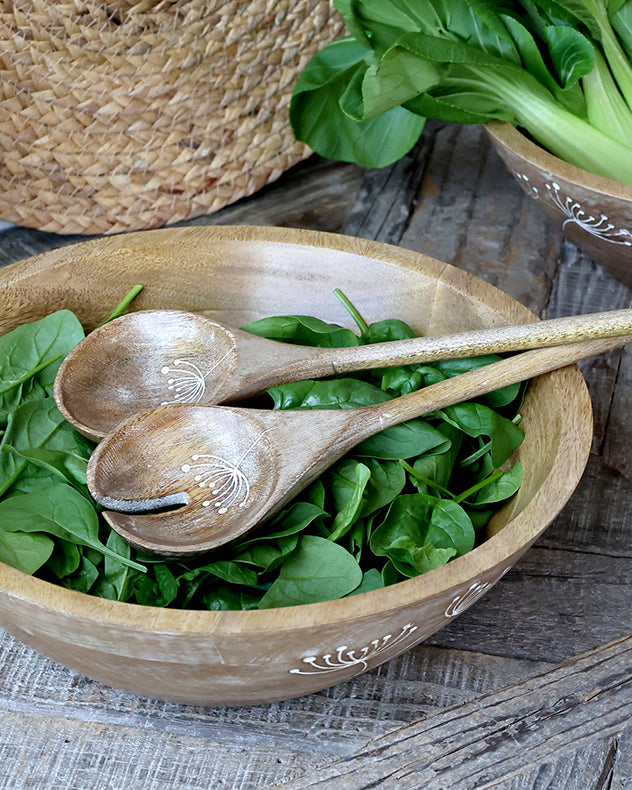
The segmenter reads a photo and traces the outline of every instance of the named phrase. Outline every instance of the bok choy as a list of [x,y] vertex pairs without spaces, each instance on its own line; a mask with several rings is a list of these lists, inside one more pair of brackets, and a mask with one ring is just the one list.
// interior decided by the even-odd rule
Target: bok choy
[[459,123],[484,123],[491,120],[506,121],[520,128],[556,156],[585,170],[630,184],[632,178],[632,0],[334,0],[345,20],[350,36],[327,45],[310,60],[296,84],[289,113],[295,136],[323,156],[371,167],[383,167],[402,157],[417,142],[427,118]]

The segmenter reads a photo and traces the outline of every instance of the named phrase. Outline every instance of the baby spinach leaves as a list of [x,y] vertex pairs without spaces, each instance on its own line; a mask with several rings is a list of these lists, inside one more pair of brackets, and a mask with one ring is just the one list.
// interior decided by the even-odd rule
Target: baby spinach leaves
[[[102,521],[86,486],[86,465],[94,446],[64,421],[51,396],[54,375],[62,358],[84,335],[74,315],[62,311],[39,321],[18,328],[0,340],[0,561],[77,591],[144,605],[220,610],[268,608],[311,603],[364,593],[431,570],[471,550],[484,536],[484,528],[498,504],[514,494],[521,484],[522,468],[510,459],[524,437],[518,421],[524,387],[506,387],[475,402],[461,403],[387,429],[363,441],[316,480],[298,498],[248,536],[209,555],[188,561],[151,557],[134,550]],[[295,382],[270,389],[268,402],[275,409],[353,408],[382,402],[499,359],[491,356],[381,369],[319,381]],[[358,327],[358,334],[343,326],[300,315],[265,318],[244,329],[271,339],[323,347],[341,347],[414,337],[416,333],[404,322],[393,318],[368,324],[344,295],[336,293]],[[128,308],[126,297],[114,314]]]
[[75,315],[67,310],[60,310],[40,320],[23,324],[0,338],[0,560],[20,570],[61,581],[67,586],[87,592],[100,575],[104,558],[126,564],[141,573],[145,567],[130,559],[128,554],[120,554],[102,541],[100,533],[109,534],[100,522],[96,505],[89,496],[85,475],[93,445],[66,422],[58,410],[52,396],[55,377],[63,358],[84,336],[83,328]]

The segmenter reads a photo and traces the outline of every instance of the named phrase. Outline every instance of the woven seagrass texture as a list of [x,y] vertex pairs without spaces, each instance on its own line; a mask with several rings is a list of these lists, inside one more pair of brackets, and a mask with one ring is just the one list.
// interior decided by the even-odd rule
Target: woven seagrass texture
[[294,83],[307,61],[324,43],[343,34],[343,21],[329,0],[91,0],[0,0],[0,219],[53,232],[97,234],[156,227],[214,211],[263,187],[310,153],[306,146],[294,140],[288,121],[288,108]]

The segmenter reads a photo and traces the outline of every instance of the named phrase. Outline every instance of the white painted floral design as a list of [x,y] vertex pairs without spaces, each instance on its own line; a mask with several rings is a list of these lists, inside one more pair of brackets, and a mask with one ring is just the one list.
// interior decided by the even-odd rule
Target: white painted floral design
[[303,663],[309,667],[304,669],[292,668],[289,673],[307,675],[333,672],[360,665],[362,671],[367,669],[369,660],[390,648],[408,641],[419,627],[411,623],[406,623],[398,635],[387,634],[358,649],[351,649],[346,646],[340,646],[332,652],[319,656],[310,656],[303,659]]
[[205,395],[206,389],[206,381],[209,375],[219,367],[229,355],[233,349],[229,349],[223,356],[212,365],[207,372],[203,373],[199,366],[191,361],[183,359],[176,359],[162,367],[160,373],[168,377],[167,382],[167,390],[173,394],[172,399],[162,401],[161,406],[176,403],[199,403]]
[[241,467],[244,461],[262,441],[265,434],[275,428],[269,428],[260,432],[238,459],[235,463],[217,455],[196,453],[192,455],[190,463],[186,463],[181,466],[181,471],[187,475],[192,475],[199,488],[207,488],[209,492],[209,497],[201,502],[202,506],[216,508],[219,514],[225,514],[231,506],[243,507],[247,504],[250,494],[251,486],[247,476]]
[[465,611],[470,606],[511,569],[511,566],[504,568],[496,578],[489,581],[482,581],[478,580],[473,582],[468,589],[456,595],[447,607],[444,613],[446,618],[453,618]]
[[[616,245],[632,246],[632,232],[625,228],[617,228],[609,219],[607,215],[599,212],[592,214],[586,211],[579,202],[568,196],[563,196],[560,185],[556,181],[545,182],[546,196],[566,217],[562,225],[563,229],[569,224],[574,224],[595,237]],[[528,194],[537,199],[541,196],[539,188],[532,184],[527,175],[520,173],[515,173],[516,177]]]
[[185,474],[194,473],[194,479],[200,488],[209,488],[210,497],[202,502],[203,507],[214,506],[219,514],[225,514],[230,506],[245,507],[250,493],[250,483],[241,469],[236,465],[218,456],[194,454],[191,463],[184,464],[181,469]]
[[445,618],[451,618],[455,617],[464,611],[491,587],[491,582],[482,582],[476,581],[464,592],[455,596],[444,612]]

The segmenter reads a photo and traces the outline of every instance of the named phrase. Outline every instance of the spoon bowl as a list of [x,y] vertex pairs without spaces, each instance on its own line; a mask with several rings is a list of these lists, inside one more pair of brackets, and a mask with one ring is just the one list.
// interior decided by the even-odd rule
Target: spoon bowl
[[[94,498],[103,506],[120,512],[106,512],[104,516],[112,528],[138,548],[170,556],[185,556],[203,553],[236,539],[270,517],[353,446],[379,430],[514,383],[545,373],[576,361],[621,346],[632,338],[627,336],[571,344],[525,352],[383,403],[347,410],[279,411],[221,407],[166,405],[132,416],[100,444],[88,463],[88,485]],[[151,514],[144,511],[174,506],[182,506],[175,510]]]

